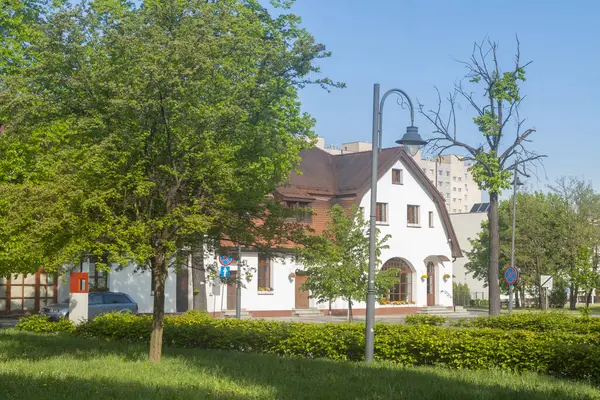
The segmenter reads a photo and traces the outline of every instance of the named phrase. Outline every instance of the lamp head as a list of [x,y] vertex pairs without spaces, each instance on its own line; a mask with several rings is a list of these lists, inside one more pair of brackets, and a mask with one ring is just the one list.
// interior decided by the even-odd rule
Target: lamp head
[[414,157],[422,146],[427,143],[421,137],[418,132],[418,128],[415,126],[408,126],[407,129],[406,134],[399,140],[395,142],[403,146],[407,153]]

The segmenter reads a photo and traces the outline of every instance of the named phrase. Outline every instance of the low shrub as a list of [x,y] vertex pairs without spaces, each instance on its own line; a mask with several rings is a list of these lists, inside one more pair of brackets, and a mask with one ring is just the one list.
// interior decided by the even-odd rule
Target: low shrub
[[417,314],[412,314],[414,315],[409,315],[405,317],[405,321],[407,325],[420,325],[439,326],[443,325],[447,319],[442,316],[433,315]]
[[[408,365],[426,365],[465,369],[485,369],[494,368],[512,371],[529,371],[545,373],[575,379],[588,379],[600,383],[600,334],[581,334],[559,331],[545,331],[509,330],[475,327],[458,329],[424,325],[375,324],[375,358]],[[364,324],[310,324],[255,320],[213,319],[204,315],[186,314],[179,316],[165,316],[164,344],[179,347],[230,350],[274,354],[297,357],[360,361],[364,354]],[[125,314],[107,314],[77,327],[75,333],[79,335],[136,342],[147,342],[151,332],[151,317]]]
[[15,328],[19,330],[40,333],[73,332],[75,328],[72,322],[68,319],[62,318],[57,322],[51,321],[45,316],[35,314],[27,317],[20,318],[18,323],[16,324]]
[[484,316],[469,320],[460,320],[455,323],[455,326],[463,327],[492,328],[506,330],[513,330],[517,329],[526,330],[537,332],[563,332],[581,334],[600,334],[600,319],[570,316],[560,313],[550,312],[552,313],[531,313],[504,315],[492,317]]

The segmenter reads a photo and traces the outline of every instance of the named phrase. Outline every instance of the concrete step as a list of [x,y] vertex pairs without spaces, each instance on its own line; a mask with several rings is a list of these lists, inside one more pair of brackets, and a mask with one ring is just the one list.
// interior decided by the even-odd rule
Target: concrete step
[[[236,310],[224,310],[222,316],[224,318],[236,318]],[[241,309],[241,319],[248,319],[252,318],[251,314],[245,309]]]
[[308,309],[293,309],[293,315],[299,317],[316,317],[323,316],[323,314],[318,309],[310,308]]

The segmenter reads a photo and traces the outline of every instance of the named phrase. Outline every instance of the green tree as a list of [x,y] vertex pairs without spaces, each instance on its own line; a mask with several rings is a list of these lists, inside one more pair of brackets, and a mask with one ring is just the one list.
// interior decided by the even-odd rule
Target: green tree
[[[530,136],[536,128],[523,129],[524,121],[519,114],[519,108],[523,99],[519,86],[525,79],[526,69],[530,63],[521,63],[518,39],[514,65],[508,71],[502,71],[498,54],[498,44],[488,40],[481,43],[475,43],[470,61],[462,63],[468,71],[464,80],[458,83],[448,97],[449,109],[447,114],[443,114],[441,95],[436,109],[427,110],[420,104],[420,111],[434,127],[434,136],[429,141],[432,151],[441,154],[449,149],[457,147],[463,149],[467,154],[463,159],[473,162],[471,172],[480,189],[487,191],[490,197],[490,207],[488,220],[490,241],[488,270],[489,306],[489,315],[500,315],[500,284],[499,280],[500,240],[498,208],[499,196],[503,189],[510,187],[512,172],[543,157],[525,148],[525,144],[531,140]],[[463,99],[475,113],[473,120],[482,136],[482,140],[478,143],[468,144],[457,139],[456,111],[459,99]],[[512,127],[516,127],[515,139],[506,146],[505,139]],[[478,89],[483,96],[475,94]]]
[[[542,304],[541,300],[540,275],[554,273],[557,269],[554,261],[560,258],[557,253],[559,249],[557,231],[559,222],[552,213],[550,204],[552,195],[539,192],[532,193],[517,193],[517,208],[515,240],[515,266],[519,268],[520,274],[519,280],[515,286],[517,303],[523,302],[526,292],[535,295],[538,299],[538,306]],[[490,244],[489,235],[489,225],[484,223],[478,237],[471,240],[472,251],[468,253],[469,261],[466,266],[467,270],[476,278],[488,283],[489,248]],[[499,203],[499,260],[502,265],[510,265],[511,256],[512,216],[513,209],[512,198]],[[502,276],[503,271],[499,270],[498,275],[500,286],[505,293],[509,290]]]
[[553,287],[549,295],[549,306],[556,308],[564,308],[564,306],[568,300],[568,292],[569,284],[563,279],[559,277],[553,280]]
[[593,289],[600,286],[600,277],[598,273],[598,259],[596,250],[600,241],[600,195],[593,190],[591,183],[580,179],[563,177],[559,179],[553,189],[556,194],[555,213],[556,217],[562,221],[561,225],[563,229],[559,231],[562,240],[560,248],[562,252],[560,256],[565,278],[570,282],[570,308],[575,309],[579,291],[586,291],[586,298],[590,297]]
[[285,13],[273,18],[256,0],[228,0],[213,2],[194,0],[147,0],[138,7],[123,1],[98,0],[76,5],[68,4],[49,16],[34,44],[39,58],[5,78],[0,91],[0,115],[6,115],[4,134],[0,138],[0,271],[30,270],[39,265],[54,271],[89,254],[126,267],[132,261],[153,272],[154,310],[150,348],[150,361],[160,360],[164,315],[164,286],[168,271],[187,260],[190,246],[205,236],[216,242],[224,238],[267,245],[290,238],[281,233],[276,203],[265,199],[286,177],[299,160],[299,151],[311,144],[313,120],[299,109],[298,89],[306,85],[339,86],[328,79],[315,79],[315,61],[330,54],[301,26],[298,17]]
[[[302,259],[308,277],[303,286],[304,290],[310,290],[310,295],[320,303],[334,300],[338,298],[344,299],[348,304],[348,320],[352,322],[352,306],[354,301],[366,301],[366,297],[368,281],[369,251],[368,223],[358,208],[353,206],[348,213],[341,205],[334,205],[327,213],[330,219],[324,231],[319,235],[308,236],[302,245],[295,250]],[[385,271],[379,270],[376,275],[375,284],[379,293],[383,293],[398,281],[398,270],[390,269]],[[378,261],[382,249],[387,248],[385,243],[390,235],[377,239],[376,248],[376,256]]]

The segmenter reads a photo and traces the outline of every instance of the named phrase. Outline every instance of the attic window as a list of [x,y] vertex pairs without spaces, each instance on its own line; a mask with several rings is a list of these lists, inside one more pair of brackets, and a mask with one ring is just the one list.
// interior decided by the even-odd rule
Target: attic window
[[402,185],[403,183],[403,170],[401,169],[392,169],[392,184]]
[[288,220],[295,220],[299,222],[303,222],[310,223],[312,222],[312,211],[309,202],[291,201],[285,201],[285,207],[289,209],[295,210],[294,215],[288,218]]

